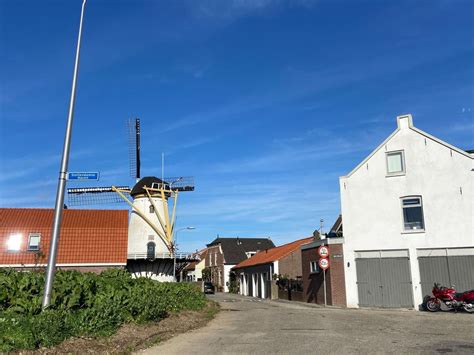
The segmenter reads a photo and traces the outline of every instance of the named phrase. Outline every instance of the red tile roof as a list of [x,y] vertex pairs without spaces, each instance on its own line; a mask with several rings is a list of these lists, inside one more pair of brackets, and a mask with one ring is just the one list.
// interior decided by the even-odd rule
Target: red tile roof
[[234,267],[232,268],[235,269],[251,266],[273,262],[279,260],[295,251],[300,248],[303,244],[311,243],[314,239],[313,237],[309,237],[273,248],[262,251],[256,254],[250,258],[243,261]]
[[[128,236],[128,210],[76,210],[64,209],[57,258],[57,264],[125,264],[127,260]],[[37,264],[46,264],[48,259],[53,219],[54,209],[6,208],[0,208],[0,265]],[[40,249],[44,256],[39,262],[35,258],[37,253],[26,250],[30,233],[41,233]],[[7,241],[12,234],[21,234],[21,247],[19,252],[12,252],[7,250]]]
[[199,261],[196,261],[192,262],[185,266],[184,270],[195,270],[196,265],[200,262]]

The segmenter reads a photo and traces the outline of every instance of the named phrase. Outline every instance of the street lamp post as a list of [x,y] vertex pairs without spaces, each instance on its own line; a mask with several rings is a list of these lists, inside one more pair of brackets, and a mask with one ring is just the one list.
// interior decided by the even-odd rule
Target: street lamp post
[[64,195],[66,183],[71,137],[75,103],[76,85],[78,74],[80,52],[83,22],[86,0],[83,0],[81,12],[79,28],[74,69],[67,123],[63,151],[59,176],[58,181],[57,193],[55,206],[51,242],[46,273],[45,288],[42,304],[43,310],[50,305],[52,289],[55,273],[57,252],[59,241],[62,216],[64,200]]
[[176,258],[177,242],[178,232],[184,230],[193,230],[197,228],[190,226],[187,227],[184,227],[179,229],[175,231],[174,235],[173,248],[173,277],[175,283],[176,281]]

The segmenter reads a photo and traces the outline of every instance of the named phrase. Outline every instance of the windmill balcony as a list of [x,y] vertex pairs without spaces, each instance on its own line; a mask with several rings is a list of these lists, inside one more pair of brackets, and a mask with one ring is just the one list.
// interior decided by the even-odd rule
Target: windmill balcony
[[[156,252],[153,259],[172,259],[176,256],[176,259],[191,260],[200,260],[200,256],[195,254],[196,253],[182,252],[176,252],[174,257],[173,253],[167,252]],[[151,259],[148,252],[136,252],[134,253],[128,253],[127,256],[128,259],[132,259],[136,260],[141,259]]]

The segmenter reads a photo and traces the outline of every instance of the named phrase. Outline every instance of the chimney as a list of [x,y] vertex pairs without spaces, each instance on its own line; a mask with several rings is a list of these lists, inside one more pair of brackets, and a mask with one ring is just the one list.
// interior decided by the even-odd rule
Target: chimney
[[397,116],[397,125],[399,129],[405,129],[413,127],[413,122],[411,114],[405,114],[407,115],[403,115]]

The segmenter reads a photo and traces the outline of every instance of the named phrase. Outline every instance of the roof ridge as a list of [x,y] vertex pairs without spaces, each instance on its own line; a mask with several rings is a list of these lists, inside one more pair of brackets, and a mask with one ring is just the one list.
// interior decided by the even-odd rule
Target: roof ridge
[[[250,258],[244,260],[234,267],[235,269],[243,267],[251,266],[269,263],[274,261],[279,260],[287,256],[293,252],[302,245],[309,243],[315,238],[311,236],[293,241],[274,248],[266,249],[262,250]],[[278,252],[281,251],[281,253]]]

